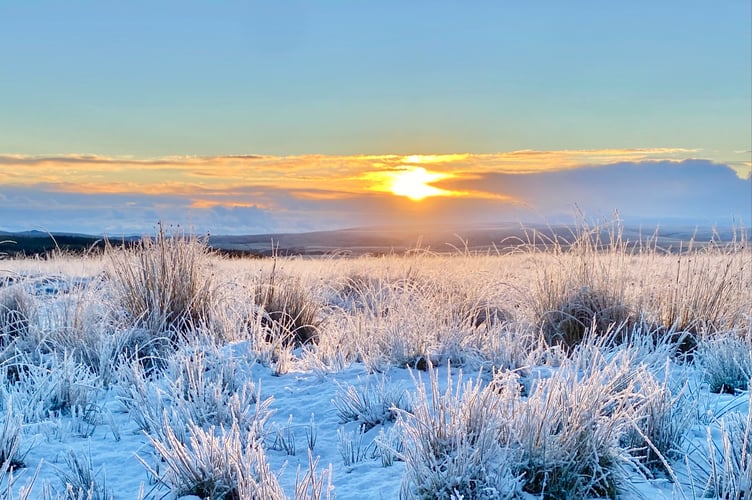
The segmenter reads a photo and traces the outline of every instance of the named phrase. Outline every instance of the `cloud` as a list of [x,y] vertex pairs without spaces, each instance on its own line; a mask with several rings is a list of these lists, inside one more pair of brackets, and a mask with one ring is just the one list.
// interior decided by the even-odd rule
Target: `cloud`
[[[519,151],[491,154],[334,156],[321,155],[287,156],[232,155],[209,157],[167,157],[152,159],[113,158],[90,155],[60,155],[45,157],[0,154],[0,229],[40,229],[119,234],[152,230],[158,219],[214,233],[249,233],[327,229],[368,225],[490,222],[572,215],[575,205],[591,213],[608,214],[618,208],[624,215],[680,217],[702,219],[750,215],[750,182],[736,166],[693,158],[698,151],[672,148],[545,151]],[[418,203],[392,195],[389,182],[397,172],[418,167],[439,174],[430,184],[447,197],[430,197]]]
[[734,216],[749,217],[752,213],[752,201],[750,197],[750,180],[741,179],[725,166],[705,160],[685,160],[680,162],[662,161],[636,162],[622,162],[596,167],[586,167],[565,171],[557,171],[522,174],[475,172],[461,179],[446,182],[449,189],[483,189],[500,194],[513,194],[526,201],[534,212],[547,215],[571,213],[575,205],[591,213],[606,215],[615,209],[635,217],[652,218],[681,218],[698,222],[722,219],[729,220]]

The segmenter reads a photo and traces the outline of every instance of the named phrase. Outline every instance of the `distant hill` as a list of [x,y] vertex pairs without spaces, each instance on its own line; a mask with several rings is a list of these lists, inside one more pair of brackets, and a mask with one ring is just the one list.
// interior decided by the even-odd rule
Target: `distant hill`
[[[95,253],[103,251],[105,247],[105,240],[101,237],[89,235],[62,233],[47,233],[39,231],[29,231],[14,233],[0,231],[0,255],[13,257],[18,256],[46,256],[56,252],[78,254]],[[138,238],[129,238],[110,242],[116,246],[127,242],[131,242]]]
[[[572,226],[561,225],[544,225],[508,223],[460,228],[394,229],[385,227],[359,228],[316,232],[244,235],[211,235],[207,242],[213,250],[228,256],[261,257],[275,255],[307,255],[311,256],[339,254],[350,255],[401,253],[418,248],[422,250],[441,253],[476,252],[510,252],[522,245],[544,248],[556,240],[564,247],[574,239]],[[101,252],[105,247],[104,237],[91,235],[29,231],[13,233],[0,231],[0,254],[8,256],[44,256],[57,252],[80,254]],[[729,241],[738,236],[732,229],[715,230],[711,228],[697,228],[686,225],[678,225],[661,228],[655,240],[655,228],[642,229],[638,226],[625,225],[622,229],[622,240],[632,245],[649,241],[669,251],[675,251],[692,240],[699,246],[710,241]],[[139,237],[129,236],[109,240],[115,246],[133,244]],[[601,241],[607,242],[610,236],[604,230]]]
[[[439,253],[478,252],[509,252],[522,246],[544,248],[557,241],[564,247],[574,240],[574,227],[562,225],[552,226],[531,224],[523,226],[513,223],[448,229],[414,230],[406,229],[366,228],[300,233],[269,234],[240,236],[212,236],[209,240],[210,246],[220,249],[269,255],[276,251],[279,255],[318,255],[342,253],[351,255],[401,253],[417,248]],[[656,237],[655,228],[644,229],[637,226],[625,226],[622,230],[622,240],[631,246],[650,243],[669,251],[675,251],[693,240],[695,245],[703,245],[710,241],[730,241],[735,237],[734,230],[699,229],[692,226],[674,226],[660,229]],[[608,231],[603,230],[601,239],[604,243],[609,241]]]

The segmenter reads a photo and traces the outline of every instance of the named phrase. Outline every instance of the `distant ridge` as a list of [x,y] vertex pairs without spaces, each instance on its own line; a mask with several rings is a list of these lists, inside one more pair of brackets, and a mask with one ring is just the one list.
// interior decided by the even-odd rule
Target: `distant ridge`
[[[276,233],[241,235],[209,235],[208,244],[214,251],[230,256],[306,255],[310,256],[333,255],[353,255],[403,253],[417,248],[437,253],[488,252],[509,252],[523,245],[544,248],[555,240],[564,246],[573,240],[575,228],[570,225],[554,225],[508,223],[469,226],[462,228],[444,228],[438,227],[423,229],[377,227],[294,233]],[[47,255],[56,251],[75,254],[103,251],[106,237],[71,233],[48,233],[37,230],[19,232],[0,231],[0,254],[11,256],[23,255],[32,256]],[[654,228],[645,228],[638,225],[626,225],[622,227],[622,240],[631,244],[651,242],[668,251],[675,251],[693,240],[697,246],[712,241],[726,242],[750,233],[749,229],[742,231],[731,229],[699,228],[685,224],[659,228],[657,240]],[[113,245],[132,244],[140,236],[122,236],[108,239]],[[605,228],[601,234],[602,241],[607,242],[609,237]]]

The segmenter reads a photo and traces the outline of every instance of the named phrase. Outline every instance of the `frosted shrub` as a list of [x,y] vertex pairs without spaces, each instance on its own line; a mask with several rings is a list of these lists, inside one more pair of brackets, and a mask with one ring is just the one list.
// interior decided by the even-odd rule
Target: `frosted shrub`
[[[85,408],[94,400],[101,386],[97,377],[84,365],[76,361],[65,352],[61,357],[50,355],[43,358],[41,362],[34,362],[22,356],[12,366],[15,372],[23,374],[16,380],[6,380],[2,388],[3,400],[12,399],[17,410],[23,414],[25,423],[43,421],[51,414],[68,412],[73,406]],[[5,378],[8,379],[7,365]]]
[[0,430],[0,466],[7,470],[19,468],[24,466],[24,459],[29,450],[21,448],[22,424],[22,416],[13,412],[12,401],[8,401],[7,407]]
[[108,252],[111,262],[109,278],[127,321],[132,325],[143,328],[157,336],[165,336],[175,340],[199,326],[208,323],[213,305],[213,283],[209,265],[209,251],[206,241],[192,236],[168,235],[160,224],[160,229],[155,239],[145,237],[130,250],[119,250],[109,247]]
[[401,491],[402,498],[437,499],[486,499],[509,498],[518,490],[518,483],[510,467],[513,452],[501,445],[508,431],[503,419],[503,407],[517,390],[516,377],[509,375],[498,379],[494,385],[482,389],[480,381],[463,383],[460,375],[455,388],[449,376],[445,392],[440,392],[437,370],[430,369],[430,397],[422,381],[416,380],[416,392],[411,398],[412,413],[400,412],[398,421],[403,437],[403,448],[401,454],[406,466]]
[[273,270],[266,282],[258,284],[254,291],[253,301],[259,308],[260,319],[267,341],[278,341],[284,346],[297,346],[318,342],[319,328],[321,323],[320,314],[321,307],[299,280],[281,277]]
[[195,495],[202,498],[221,499],[239,499],[262,498],[271,500],[284,498],[284,494],[279,485],[276,476],[270,471],[261,443],[252,436],[243,436],[237,424],[233,423],[229,429],[219,429],[212,427],[206,430],[191,422],[186,425],[189,438],[186,443],[174,433],[166,420],[164,424],[165,434],[161,437],[149,437],[161,460],[165,462],[166,470],[161,476],[142,460],[149,471],[156,479],[169,487],[172,493],[178,496],[187,495]]
[[752,337],[744,338],[733,332],[728,332],[711,337],[703,338],[699,343],[696,355],[696,360],[702,369],[709,384],[711,393],[728,393],[733,394],[738,391],[748,390],[752,371]]
[[340,388],[332,402],[336,410],[341,423],[353,422],[357,421],[364,425],[366,431],[377,425],[396,420],[397,409],[410,411],[406,392],[399,387],[395,387],[387,384],[386,377],[382,377],[378,383],[374,384],[367,380],[364,386],[358,388],[352,385]]
[[525,491],[551,498],[581,498],[592,496],[615,498],[621,481],[628,472],[626,465],[636,461],[619,444],[620,436],[630,429],[634,418],[635,383],[632,373],[633,368],[632,359],[623,353],[610,361],[602,358],[590,359],[587,366],[583,366],[581,358],[564,364],[549,378],[539,380],[527,400],[518,404],[511,414],[513,435],[509,445],[521,452],[513,470],[522,476]]
[[691,460],[692,464],[690,471],[692,475],[691,484],[695,489],[702,488],[697,493],[707,498],[715,498],[739,500],[752,500],[752,415],[748,412],[746,416],[737,412],[729,412],[719,421],[721,437],[720,445],[713,439],[710,428],[707,429],[707,443],[702,455],[699,459],[695,458]]
[[16,338],[26,335],[29,329],[31,320],[34,314],[34,305],[32,299],[22,287],[18,285],[5,288],[0,288],[0,347],[3,347],[11,343]]
[[636,388],[640,397],[636,403],[635,419],[632,429],[628,429],[621,440],[621,444],[643,463],[650,470],[670,473],[668,461],[681,457],[685,436],[685,432],[692,422],[694,408],[690,405],[684,392],[685,386],[674,393],[669,384],[669,367],[667,362],[664,381],[660,383],[650,372],[641,370],[637,373]]

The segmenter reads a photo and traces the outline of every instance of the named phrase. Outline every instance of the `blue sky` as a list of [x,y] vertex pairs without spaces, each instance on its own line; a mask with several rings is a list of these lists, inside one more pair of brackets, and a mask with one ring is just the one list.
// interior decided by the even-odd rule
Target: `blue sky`
[[[637,186],[647,189],[653,170],[661,180],[669,161],[728,166],[737,173],[732,207],[692,191],[685,200],[693,206],[682,212],[673,204],[651,205],[654,217],[750,218],[748,179],[752,141],[752,66],[750,1],[514,2],[376,2],[0,1],[0,158],[0,228],[54,224],[61,230],[135,230],[152,228],[155,216],[250,232],[366,224],[379,209],[401,204],[383,185],[385,177],[415,168],[414,155],[466,155],[462,161],[421,162],[433,172],[454,177],[492,170],[488,158],[504,159],[500,174],[508,171],[509,154],[527,150],[541,153],[540,171],[555,169],[559,158],[567,171],[590,172],[582,169],[625,162],[617,151],[638,150],[644,153],[625,160],[652,166],[620,180],[594,211],[644,212],[622,194]],[[478,203],[477,220],[527,217],[511,205],[505,190],[494,188],[495,199],[479,190],[440,200],[461,213]],[[302,199],[287,186],[305,181],[308,172],[310,189],[326,189],[330,200],[338,196],[362,208],[363,216],[346,219],[314,203],[298,215],[293,207]],[[558,214],[585,204],[576,192],[553,208],[542,184],[523,204],[539,215]],[[216,178],[231,170],[222,192],[209,204],[206,181],[168,174],[184,168],[192,172],[197,161]],[[276,183],[251,163],[228,167],[228,156],[261,155],[285,170]],[[238,225],[220,214],[251,207],[264,213],[264,225]],[[70,218],[44,217],[44,204],[33,210],[34,200],[59,199],[58,213],[71,213]],[[365,156],[398,156],[406,161],[362,161]],[[375,183],[353,187],[353,179],[371,179]],[[568,151],[585,151],[573,165]],[[96,165],[74,159],[96,155]],[[232,183],[248,187],[238,192],[225,188]],[[699,176],[693,168],[677,176]],[[474,158],[483,160],[477,168],[467,162]],[[12,225],[1,213],[14,214]]]

